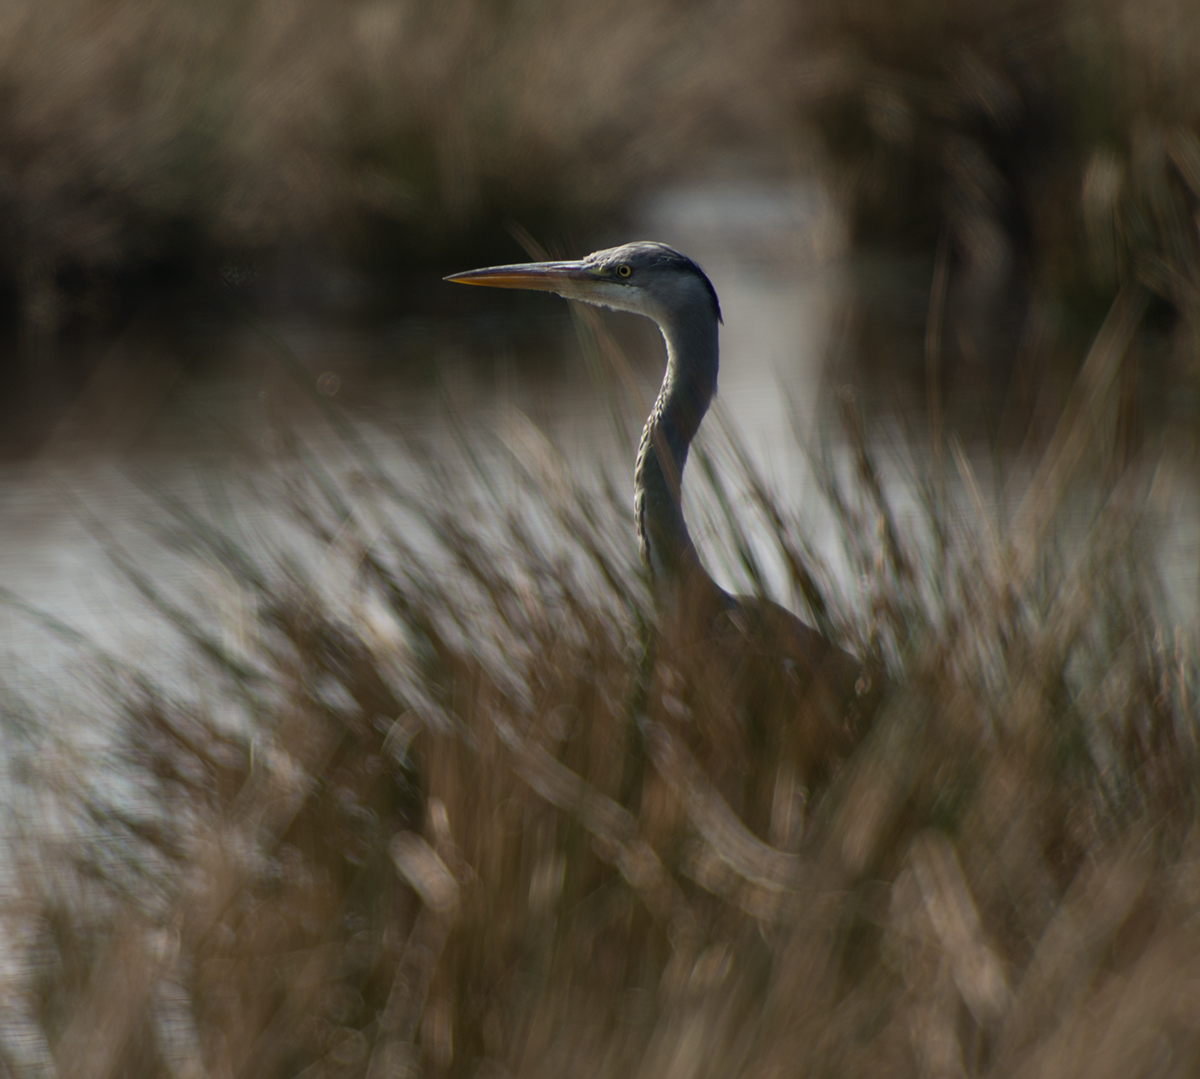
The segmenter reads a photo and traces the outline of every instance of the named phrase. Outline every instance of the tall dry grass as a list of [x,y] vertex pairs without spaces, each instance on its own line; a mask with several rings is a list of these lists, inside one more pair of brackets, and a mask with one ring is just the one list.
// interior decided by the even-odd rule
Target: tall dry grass
[[207,605],[174,599],[110,544],[117,565],[194,657],[200,693],[137,668],[43,618],[43,626],[76,643],[96,727],[111,723],[112,738],[67,735],[68,721],[11,694],[4,700],[12,811],[0,940],[0,1057],[13,1075],[281,1076],[492,1075],[1190,1075],[1200,1022],[1190,994],[1198,972],[1196,656],[1187,634],[1169,623],[1152,539],[1187,482],[1166,454],[1123,455],[1117,435],[1121,361],[1144,308],[1136,294],[1116,305],[1092,349],[1060,428],[1002,511],[984,496],[967,452],[950,438],[912,482],[920,513],[896,508],[895,460],[878,457],[853,398],[843,395],[844,452],[815,457],[824,496],[840,523],[847,572],[830,573],[803,529],[808,512],[765,484],[735,442],[709,444],[707,505],[749,582],[773,579],[760,562],[772,548],[801,606],[831,634],[887,664],[893,688],[864,741],[824,790],[798,791],[782,761],[773,792],[772,844],[740,823],[676,736],[645,707],[654,617],[635,553],[625,484],[580,479],[519,419],[494,440],[463,440],[456,455],[425,455],[406,485],[381,468],[343,416],[328,412],[353,453],[336,468],[304,444],[258,494],[293,523],[275,545],[254,544],[162,495],[167,540],[204,575]]

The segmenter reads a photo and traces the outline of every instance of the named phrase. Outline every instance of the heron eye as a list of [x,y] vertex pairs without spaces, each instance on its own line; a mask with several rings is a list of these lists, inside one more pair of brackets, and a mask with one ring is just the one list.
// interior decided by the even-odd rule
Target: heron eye
[[617,274],[623,278],[627,278],[631,276],[632,272],[632,268],[628,264],[623,264],[617,267]]

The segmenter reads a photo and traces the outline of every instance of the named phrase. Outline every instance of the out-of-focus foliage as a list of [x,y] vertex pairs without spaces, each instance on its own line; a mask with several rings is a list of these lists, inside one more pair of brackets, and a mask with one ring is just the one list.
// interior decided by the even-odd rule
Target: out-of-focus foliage
[[[717,794],[688,751],[691,725],[731,720],[646,707],[646,654],[654,622],[623,496],[575,478],[529,426],[517,420],[497,442],[470,441],[456,457],[422,458],[412,487],[398,487],[343,426],[358,460],[340,477],[304,447],[265,498],[294,516],[293,550],[265,551],[166,498],[173,539],[209,582],[202,602],[181,606],[114,548],[118,567],[184,640],[201,679],[195,699],[81,641],[82,673],[116,736],[97,757],[61,717],[5,699],[13,803],[8,882],[0,909],[0,1055],[13,1075],[396,1075],[417,1064],[428,1075],[720,1076],[774,1074],[1055,1076],[1119,1063],[1122,1075],[1191,1075],[1200,1033],[1189,990],[1200,972],[1197,926],[1197,659],[1188,637],[1163,619],[1150,534],[1175,501],[1171,462],[1114,452],[1118,360],[1144,307],[1122,300],[1093,349],[1064,418],[1010,515],[989,512],[967,454],[950,442],[920,489],[923,515],[898,513],[848,400],[849,464],[823,466],[824,491],[841,525],[848,568],[838,588],[808,541],[797,510],[744,464],[701,499],[750,578],[764,538],[829,633],[887,662],[894,688],[868,735],[825,789],[802,791],[784,759],[774,777],[769,835],[752,835]],[[1096,483],[1095,460],[1118,461],[1110,481]]]
[[[1062,373],[1075,369],[1121,283],[1137,279],[1158,298],[1129,365],[1128,397],[1145,399],[1159,418],[1169,410],[1194,423],[1198,286],[1200,282],[1200,103],[1189,58],[1200,46],[1200,19],[1194,4],[1169,2],[1148,7],[1115,1],[896,4],[864,2],[810,8],[793,108],[820,131],[829,173],[849,215],[857,250],[887,250],[903,266],[888,279],[886,302],[908,304],[899,320],[867,317],[859,356],[886,377],[915,366],[918,399],[944,378],[948,394],[973,403],[985,397],[993,433],[1020,440],[1058,414]],[[943,364],[939,374],[925,370],[933,342]],[[897,324],[907,333],[908,347],[896,346]],[[912,294],[900,297],[899,279],[909,281]]]
[[761,138],[776,130],[761,81],[738,86],[779,14],[766,5],[496,3],[491,0],[370,0],[348,4],[309,0],[184,5],[145,0],[59,0],[6,5],[0,32],[5,89],[0,118],[5,269],[22,288],[27,318],[53,326],[60,317],[53,285],[66,270],[109,271],[158,259],[170,262],[212,249],[255,252],[313,244],[351,258],[368,253],[381,221],[399,260],[443,249],[490,215],[523,211],[573,214],[579,228],[748,124]]
[[[437,1076],[1024,1075],[1192,1075],[1200,1036],[1191,993],[1200,971],[1195,647],[1169,616],[1151,540],[1178,498],[1177,464],[1125,430],[1129,373],[1166,339],[1194,375],[1196,208],[1200,170],[1187,57],[1197,19],[1181,1],[1145,9],[1120,0],[992,8],[884,5],[683,4],[87,4],[6,7],[2,141],[9,263],[30,321],[52,329],[62,317],[64,276],[171,258],[172,244],[254,250],[302,242],[368,251],[370,222],[389,221],[396,241],[427,252],[502,212],[611,213],[641,188],[723,148],[811,157],[835,183],[858,238],[926,249],[935,268],[925,341],[934,421],[940,362],[963,343],[937,289],[985,306],[1022,276],[1042,310],[1073,305],[1096,333],[1056,406],[1012,506],[998,510],[983,497],[968,454],[933,421],[927,474],[913,481],[920,513],[896,510],[853,397],[843,396],[850,451],[819,469],[845,544],[845,573],[825,573],[800,511],[741,462],[700,505],[731,565],[757,585],[765,544],[822,630],[887,665],[894,689],[866,738],[824,789],[804,791],[781,760],[766,834],[752,834],[718,796],[687,749],[690,717],[644,706],[654,620],[623,495],[575,478],[529,428],[517,424],[497,446],[465,441],[456,460],[415,459],[411,490],[384,473],[342,424],[358,459],[348,474],[303,447],[263,502],[290,513],[297,552],[253,543],[166,499],[180,551],[212,585],[189,607],[114,549],[117,565],[184,642],[199,678],[195,695],[75,638],[92,715],[4,696],[10,824],[0,915],[0,1059],[12,1075],[383,1076],[414,1066]],[[1032,332],[1017,359],[1028,369],[1051,363],[1057,342]]]
[[1053,295],[1104,292],[1123,262],[1149,257],[1147,277],[1173,296],[1190,275],[1196,202],[1197,15],[1187,0],[1146,5],[1125,0],[793,4],[778,0],[690,4],[659,0],[641,4],[386,0],[259,0],[198,6],[149,0],[18,2],[0,14],[4,91],[0,104],[0,224],[5,240],[1,268],[20,289],[29,321],[57,326],[72,277],[198,258],[205,252],[318,248],[345,258],[406,260],[464,246],[479,227],[500,218],[540,221],[584,235],[660,182],[720,167],[776,175],[824,169],[855,224],[858,241],[931,249],[948,228],[978,291],[1003,285],[1014,272]]

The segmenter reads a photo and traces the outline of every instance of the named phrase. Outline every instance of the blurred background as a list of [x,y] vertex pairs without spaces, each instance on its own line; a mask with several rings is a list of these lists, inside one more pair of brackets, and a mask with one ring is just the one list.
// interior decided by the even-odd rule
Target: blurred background
[[[1200,152],[1192,71],[1200,24],[1189,4],[1053,3],[795,5],[768,1],[563,8],[531,2],[174,4],[63,2],[5,6],[0,129],[0,450],[8,537],[0,579],[61,591],[73,553],[58,549],[72,522],[46,494],[51,459],[121,510],[123,483],[104,466],[188,472],[217,453],[273,454],[301,396],[251,318],[282,339],[312,384],[358,414],[439,435],[447,395],[477,421],[511,402],[584,453],[601,453],[597,374],[583,359],[565,305],[540,297],[483,294],[442,284],[443,273],[526,258],[530,243],[564,257],[634,238],[660,238],[698,259],[714,279],[725,310],[723,401],[790,481],[804,468],[783,446],[797,407],[808,438],[821,383],[854,387],[864,408],[928,437],[926,410],[975,448],[1009,458],[1048,439],[1091,341],[1123,282],[1150,297],[1121,373],[1117,455],[1134,453],[1148,425],[1189,449],[1198,408],[1194,310]],[[628,419],[630,442],[659,377],[657,335],[631,318],[610,320],[642,382]]]
[[[1181,912],[1195,892],[1195,651],[1200,556],[1195,477],[1200,394],[1200,11],[1191,0],[600,1],[492,0],[8,0],[0,13],[0,642],[9,876],[0,938],[0,1064],[12,1075],[131,1075],[668,1074],[1059,1074],[1070,1045],[1118,1030],[1122,1074],[1188,1074],[1200,1036],[1194,1006],[1133,1007],[1139,984],[1189,986],[1200,947]],[[801,852],[820,873],[757,876],[689,810],[671,841],[640,846],[649,811],[630,794],[651,768],[625,713],[651,608],[631,542],[631,456],[664,362],[656,330],[637,318],[576,312],[558,298],[451,287],[445,273],[536,257],[573,257],[631,239],[661,239],[695,258],[713,278],[723,308],[721,395],[688,478],[688,513],[712,574],[730,589],[771,593],[926,695],[888,713],[880,746],[850,764]],[[603,827],[573,782],[609,798]]]
[[[1134,274],[1156,295],[1144,372],[1130,387],[1140,414],[1190,416],[1195,377],[1177,331],[1193,258],[1191,230],[1200,166],[1192,70],[1199,22],[1186,2],[1140,6],[1113,0],[1050,3],[793,5],[762,0],[694,6],[594,4],[580,10],[536,3],[260,3],[205,6],[68,1],[5,5],[1,287],[9,456],[32,453],[118,343],[129,354],[136,339],[187,374],[247,368],[247,357],[231,358],[238,322],[223,294],[233,284],[257,313],[310,323],[362,365],[364,378],[425,368],[458,322],[458,346],[496,350],[507,335],[539,335],[463,317],[474,301],[439,284],[443,271],[524,257],[513,229],[571,255],[648,231],[713,258],[771,263],[771,276],[850,277],[862,322],[854,332],[857,358],[910,405],[925,400],[924,327],[939,250],[947,271],[941,369],[945,397],[982,399],[988,433],[1018,440],[1037,411],[1044,380],[1068,378],[1122,280]],[[562,321],[561,311],[524,304],[514,323]],[[484,310],[508,322],[512,297]]]

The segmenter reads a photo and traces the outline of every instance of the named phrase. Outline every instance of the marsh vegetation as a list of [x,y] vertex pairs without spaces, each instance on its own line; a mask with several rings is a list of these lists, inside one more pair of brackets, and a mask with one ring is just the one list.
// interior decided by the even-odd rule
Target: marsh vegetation
[[967,454],[953,438],[909,477],[921,512],[896,512],[853,397],[840,395],[845,454],[813,458],[851,570],[833,572],[806,534],[807,511],[763,480],[732,434],[708,440],[690,479],[711,522],[708,550],[726,550],[745,591],[772,587],[766,560],[783,567],[791,602],[844,645],[887,666],[893,688],[867,737],[824,789],[800,790],[781,759],[766,834],[752,834],[715,792],[679,734],[649,717],[645,655],[655,627],[623,483],[577,473],[518,415],[493,439],[477,436],[435,459],[413,447],[404,482],[384,469],[341,412],[327,410],[347,449],[334,465],[301,441],[255,492],[292,523],[272,539],[222,528],[193,505],[162,496],[163,538],[206,584],[190,601],[169,595],[110,543],[114,564],[193,656],[191,681],[163,678],[21,605],[35,626],[75,648],[75,687],[54,716],[11,691],[5,701],[10,801],[2,1055],[13,1074],[279,1075],[498,1074],[1057,1074],[1113,1064],[1133,1074],[1186,1074],[1194,1062],[1196,1023],[1186,1003],[1195,965],[1196,659],[1189,632],[1170,620],[1151,540],[1187,479],[1167,454],[1123,455],[1115,372],[1137,308],[1113,310],[1054,436],[1008,504],[985,500]]
[[[0,912],[0,1062],[12,1076],[783,1076],[1191,1076],[1200,1052],[1200,978],[1195,508],[1200,170],[1195,64],[1200,22],[1192,3],[843,4],[446,2],[180,4],[10,3],[0,16],[4,324],[12,416],[41,408],[52,422],[6,427],[5,453],[103,453],[126,464],[207,362],[248,365],[226,328],[254,337],[274,366],[246,394],[298,398],[261,432],[235,410],[220,416],[250,452],[226,454],[185,491],[142,474],[139,542],[83,498],[77,515],[156,648],[123,648],[116,627],[17,587],[2,594],[10,651],[0,694],[6,827]],[[629,224],[663,184],[735,178],[790,192],[811,180],[835,205],[837,254],[819,272],[842,280],[826,372],[797,428],[807,485],[779,480],[738,423],[708,424],[687,476],[687,513],[712,573],[737,592],[771,596],[883,671],[891,686],[865,738],[821,786],[803,789],[784,758],[765,782],[766,823],[740,820],[692,754],[686,731],[713,702],[650,702],[656,616],[636,550],[626,460],[644,411],[643,372],[593,318],[578,317],[590,454],[567,454],[529,409],[501,408],[465,424],[449,400],[435,439],[385,415],[377,383],[297,358],[280,327],[298,306],[438,383],[436,271],[512,259],[531,233],[572,255]],[[484,315],[458,331],[510,362],[561,362],[559,329]],[[16,643],[50,661],[32,672]]]

